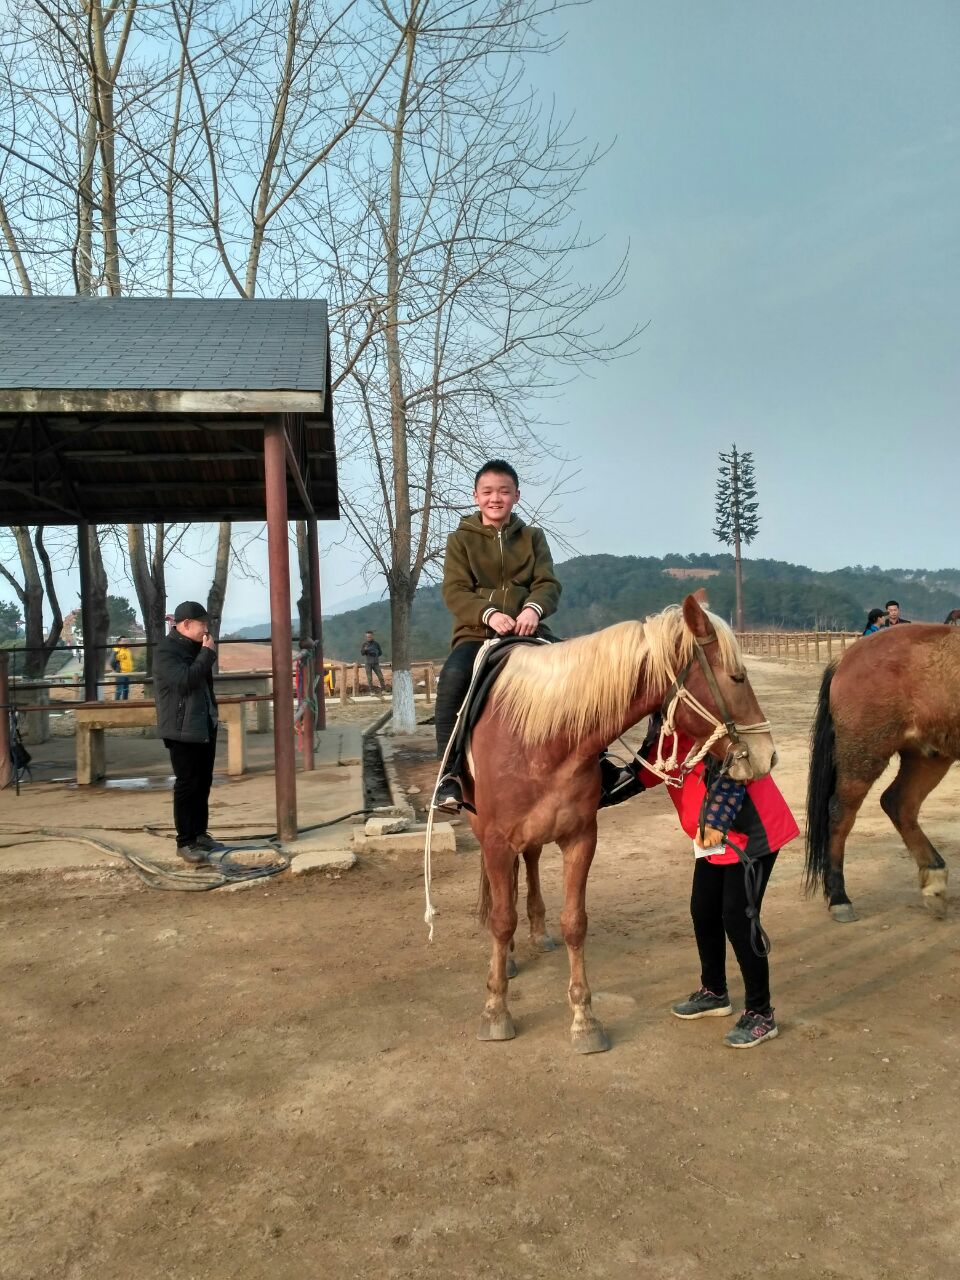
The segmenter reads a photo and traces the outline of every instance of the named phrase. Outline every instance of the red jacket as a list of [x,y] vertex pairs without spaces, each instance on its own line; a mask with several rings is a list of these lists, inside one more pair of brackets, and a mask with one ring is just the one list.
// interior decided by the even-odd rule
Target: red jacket
[[[745,783],[746,793],[740,810],[726,838],[728,842],[744,850],[751,858],[762,857],[778,850],[799,835],[797,823],[772,777],[768,774],[757,780]],[[706,766],[702,760],[684,778],[682,786],[668,788],[684,832],[693,839],[698,833],[701,810],[707,789],[704,777]],[[720,853],[707,855],[711,863],[724,865],[738,862],[737,853],[724,848]],[[682,733],[677,735],[678,758],[682,760],[693,746],[693,740]],[[640,779],[648,790],[662,780],[644,768],[640,770]],[[656,748],[655,742],[645,753],[648,759],[653,759]],[[669,738],[665,740],[664,755],[669,756],[672,743]]]

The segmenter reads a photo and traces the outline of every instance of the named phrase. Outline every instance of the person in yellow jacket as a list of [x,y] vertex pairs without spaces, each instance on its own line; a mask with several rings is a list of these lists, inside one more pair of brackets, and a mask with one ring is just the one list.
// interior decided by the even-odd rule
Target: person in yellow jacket
[[[470,681],[474,659],[483,642],[495,636],[545,634],[541,620],[557,611],[561,589],[543,530],[526,524],[513,512],[520,495],[518,475],[512,466],[500,458],[487,461],[476,473],[473,496],[478,511],[462,519],[458,528],[448,536],[441,593],[454,621],[452,648],[439,677],[435,713],[438,756],[443,757]],[[436,807],[454,814],[462,805],[462,789],[456,776],[446,776],[436,794]],[[448,762],[448,775],[456,772],[456,762]]]
[[112,650],[109,662],[109,669],[117,674],[115,685],[115,700],[129,700],[130,673],[134,670],[133,658],[125,636],[120,636],[116,644]]

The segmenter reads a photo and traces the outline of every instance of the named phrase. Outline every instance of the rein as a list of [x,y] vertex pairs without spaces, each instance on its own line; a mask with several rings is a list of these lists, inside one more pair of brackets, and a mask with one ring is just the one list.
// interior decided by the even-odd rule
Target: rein
[[[655,761],[644,761],[644,767],[669,786],[681,786],[685,775],[706,756],[715,743],[725,737],[729,738],[731,745],[721,765],[721,773],[727,773],[733,764],[749,755],[749,750],[742,740],[744,734],[769,732],[771,727],[768,720],[749,725],[740,725],[733,719],[703,647],[717,641],[714,636],[704,641],[694,638],[694,653],[674,679],[664,696],[660,711],[661,725]],[[677,760],[678,742],[675,726],[676,712],[682,703],[713,727],[713,731],[695,751],[693,747],[681,763]],[[703,674],[715,702],[720,719],[690,692],[685,683],[693,666],[694,658],[698,660]],[[673,747],[669,758],[664,760],[664,744],[667,737],[673,738]]]

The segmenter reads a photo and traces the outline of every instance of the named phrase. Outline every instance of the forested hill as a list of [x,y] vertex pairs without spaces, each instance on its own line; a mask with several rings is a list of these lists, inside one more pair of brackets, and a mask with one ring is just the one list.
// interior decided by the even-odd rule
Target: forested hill
[[[749,628],[822,629],[861,629],[870,607],[882,607],[889,598],[899,599],[906,618],[941,622],[949,610],[960,606],[960,570],[910,570],[855,566],[824,573],[777,560],[744,560],[744,598],[746,623]],[[580,556],[556,568],[564,587],[560,610],[549,626],[560,636],[574,636],[630,618],[641,618],[683,598],[688,591],[706,586],[713,611],[730,620],[734,606],[733,558],[729,555],[691,554],[660,558],[604,555]],[[324,649],[327,656],[344,661],[356,658],[366,629],[374,630],[389,660],[390,652],[389,604],[384,601],[324,619]],[[417,657],[443,657],[449,646],[451,623],[437,586],[420,589],[413,607],[412,652]],[[234,633],[244,637],[260,637],[270,632],[267,624]]]

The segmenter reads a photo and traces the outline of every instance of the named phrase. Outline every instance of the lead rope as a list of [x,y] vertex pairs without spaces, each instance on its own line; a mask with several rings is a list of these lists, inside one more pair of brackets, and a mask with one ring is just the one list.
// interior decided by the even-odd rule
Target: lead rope
[[425,834],[424,855],[424,871],[425,905],[424,921],[428,928],[428,941],[432,943],[434,934],[434,921],[438,913],[431,899],[432,865],[432,837],[435,818],[434,804],[439,787],[446,777],[446,768],[452,744],[456,741],[461,717],[468,704],[476,682],[478,670],[487,650],[497,641],[489,640],[484,642],[476,657],[469,687],[457,715],[456,720],[441,761],[436,782],[432,793]]

